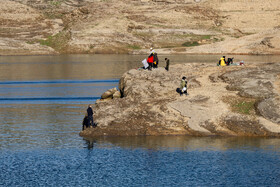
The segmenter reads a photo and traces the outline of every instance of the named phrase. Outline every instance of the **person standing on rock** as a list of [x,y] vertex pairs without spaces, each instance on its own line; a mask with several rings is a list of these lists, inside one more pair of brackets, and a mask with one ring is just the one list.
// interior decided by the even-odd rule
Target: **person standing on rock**
[[154,50],[153,55],[154,59],[152,60],[154,60],[153,64],[153,68],[158,68],[158,66],[159,60],[156,52]]
[[150,53],[148,57],[147,61],[149,65],[149,68],[147,69],[151,70],[153,68],[157,68],[158,66],[159,60],[157,54],[153,48],[150,48]]
[[165,68],[168,72],[169,70],[169,66],[170,60],[167,58],[165,58],[166,66]]
[[93,119],[93,112],[91,104],[90,106],[89,104],[87,109],[88,123],[88,127],[93,126],[94,126]]
[[183,76],[181,82],[180,88],[181,90],[180,94],[182,97],[183,94],[188,95],[187,90],[187,81],[185,76]]

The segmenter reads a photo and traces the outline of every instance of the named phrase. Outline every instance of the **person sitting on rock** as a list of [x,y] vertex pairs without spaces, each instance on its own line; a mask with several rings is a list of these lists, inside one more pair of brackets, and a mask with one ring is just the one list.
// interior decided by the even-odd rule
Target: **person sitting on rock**
[[228,58],[227,62],[226,63],[227,66],[231,65],[233,63],[233,59],[235,58]]
[[219,65],[222,66],[226,66],[226,61],[225,63],[226,60],[224,59],[226,59],[224,55],[221,59],[220,57]]
[[187,80],[185,76],[183,76],[181,82],[180,89],[181,91],[180,92],[181,97],[183,94],[188,95],[187,90]]

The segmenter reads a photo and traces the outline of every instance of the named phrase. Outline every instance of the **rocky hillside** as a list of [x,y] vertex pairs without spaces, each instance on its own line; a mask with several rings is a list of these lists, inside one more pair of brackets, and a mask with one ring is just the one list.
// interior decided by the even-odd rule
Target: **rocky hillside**
[[143,53],[148,48],[152,47],[157,48],[159,52],[166,53],[224,53],[247,54],[280,54],[280,27],[279,23],[280,17],[280,0],[256,0],[252,1],[220,0],[2,0],[0,6],[0,55],[41,54],[80,53]]
[[[123,98],[119,98],[118,94],[112,98],[99,100],[94,106],[94,118],[98,125],[96,128],[88,128],[79,134],[86,137],[102,136],[104,135],[115,136],[154,135],[200,135],[243,136],[280,136],[280,84],[279,80],[280,72],[280,66],[278,62],[271,64],[255,64],[240,66],[218,67],[214,65],[204,64],[200,66],[196,64],[172,65],[169,72],[162,68],[154,69],[153,71],[143,70],[131,70],[124,74],[120,81],[119,88],[122,94]],[[189,95],[180,96],[176,91],[180,84],[180,80],[182,76],[187,76],[188,82],[188,89]]]

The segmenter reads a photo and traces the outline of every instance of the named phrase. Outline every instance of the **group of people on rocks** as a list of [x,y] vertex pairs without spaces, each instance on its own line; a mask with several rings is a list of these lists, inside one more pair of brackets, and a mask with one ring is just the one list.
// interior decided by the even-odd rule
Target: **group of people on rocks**
[[[151,69],[156,68],[158,68],[159,60],[157,54],[153,48],[150,48],[150,52],[148,57],[146,61],[146,59],[143,61],[142,62],[144,66],[143,69],[153,70]],[[165,69],[168,71],[169,71],[169,67],[170,61],[168,58],[165,58],[166,65]]]
[[[98,124],[94,122],[93,117],[93,110],[91,105],[88,105],[87,111],[85,116],[83,120],[83,125],[82,130],[84,130],[87,128],[95,128],[97,125]],[[148,65],[146,66],[143,62],[144,66],[143,69],[146,69],[151,70],[154,68],[158,68],[159,60],[156,52],[151,47],[150,49],[150,53],[147,60]],[[177,92],[180,93],[181,97],[183,95],[188,95],[187,88],[187,78],[184,76],[183,76],[180,84],[180,88],[177,89]],[[168,71],[169,71],[169,67],[170,61],[168,58],[165,58],[166,65],[165,70]]]
[[245,65],[244,61],[236,62],[238,63],[233,63],[234,58],[228,58],[227,61],[225,56],[221,57],[217,64],[217,66],[231,66],[242,65],[240,66]]
[[228,58],[226,62],[226,57],[224,56],[222,57],[221,57],[217,65],[220,66],[228,66],[232,64],[233,63],[233,59],[235,58]]
[[[144,67],[139,69],[146,69],[151,70],[154,68],[158,68],[159,60],[157,54],[153,48],[150,48],[150,52],[148,58],[141,62],[144,64]],[[83,130],[86,128],[90,128],[98,126],[97,125],[97,123],[94,123],[93,118],[93,111],[91,105],[88,105],[87,112],[86,116],[84,117],[83,124]],[[188,95],[187,86],[188,82],[186,77],[184,76],[183,76],[180,83],[180,88],[176,88],[178,89],[176,91],[181,95],[179,96]],[[228,58],[227,61],[225,56],[223,56],[223,58],[222,56],[217,64],[219,66],[225,66],[234,65],[237,63],[233,63],[233,59],[235,58]],[[165,69],[168,71],[169,71],[169,67],[170,61],[168,58],[165,58],[166,65]],[[237,65],[244,65],[244,62],[242,61]]]
[[[148,64],[149,65],[147,69],[152,70],[152,68],[158,68],[159,59],[158,58],[157,54],[153,48],[150,48],[150,53],[147,60]],[[187,78],[184,76],[183,76],[180,84],[180,88],[178,89],[177,90],[178,94],[179,92],[181,96],[185,94],[186,95],[188,95],[187,88]],[[165,69],[168,71],[169,71],[169,67],[170,61],[168,58],[165,58],[166,65]],[[145,67],[144,69],[146,69]]]

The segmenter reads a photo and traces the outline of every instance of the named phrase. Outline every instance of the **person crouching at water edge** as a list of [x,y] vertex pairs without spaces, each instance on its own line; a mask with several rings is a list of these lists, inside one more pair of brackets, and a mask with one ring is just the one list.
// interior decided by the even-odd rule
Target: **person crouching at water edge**
[[188,95],[187,90],[187,81],[185,76],[183,76],[181,82],[180,89],[180,93],[181,97],[183,94]]
[[92,127],[96,127],[97,125],[98,124],[94,123],[93,118],[93,113],[92,106],[90,105],[88,105],[87,112],[83,120],[83,126],[82,130],[84,130],[86,126],[86,128],[88,128],[92,126]]

